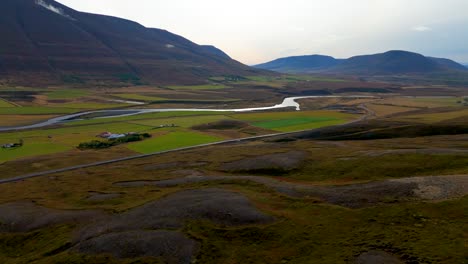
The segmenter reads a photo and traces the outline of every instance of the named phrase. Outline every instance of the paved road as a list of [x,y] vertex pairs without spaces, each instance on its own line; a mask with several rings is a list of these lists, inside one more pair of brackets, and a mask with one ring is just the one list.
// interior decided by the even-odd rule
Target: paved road
[[[35,173],[4,179],[0,179],[0,184],[16,182],[28,179],[52,174],[71,171],[86,168],[93,167],[115,163],[149,157],[169,153],[195,149],[204,147],[227,144],[243,142],[275,137],[282,136],[292,135],[319,130],[319,129],[306,130],[291,132],[270,134],[258,136],[236,139],[221,141],[213,143],[204,144],[193,146],[157,152],[146,154],[132,156],[110,160],[87,164],[74,166],[58,169]],[[360,118],[346,123],[338,126],[339,127],[348,125],[365,120],[372,116],[373,112],[364,105],[359,105],[360,108],[366,111],[366,114]]]

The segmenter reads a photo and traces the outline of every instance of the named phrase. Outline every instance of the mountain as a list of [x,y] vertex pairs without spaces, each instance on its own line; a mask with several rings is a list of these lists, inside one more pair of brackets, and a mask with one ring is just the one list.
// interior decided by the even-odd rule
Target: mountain
[[0,12],[0,33],[2,37],[0,43],[0,83],[21,83],[25,85],[92,82],[99,83],[143,82],[157,84],[183,84],[202,83],[207,77],[223,75],[252,75],[257,71],[234,60],[215,47],[198,45],[182,37],[161,29],[147,28],[135,22],[115,17],[79,12],[52,0],[2,0]]
[[342,74],[359,75],[385,75],[408,74],[417,74],[436,73],[458,71],[463,71],[467,70],[464,66],[448,59],[428,57],[412,52],[395,50],[373,55],[369,55],[357,56],[342,60],[338,60],[331,57],[318,55],[283,58],[267,63],[254,66],[263,69],[267,69],[281,72],[296,73],[321,72]]
[[427,57],[416,53],[404,51],[389,51],[384,53],[371,55],[358,56],[347,59],[340,64],[330,69],[332,72],[361,75],[384,75],[407,74],[417,74],[442,72],[462,69],[462,65],[447,59],[443,59]]
[[329,68],[338,65],[341,61],[329,56],[317,55],[312,55],[308,56],[298,56],[282,58],[269,62],[263,64],[255,65],[254,67],[262,69],[275,71],[279,72],[290,73],[307,72],[321,70]]

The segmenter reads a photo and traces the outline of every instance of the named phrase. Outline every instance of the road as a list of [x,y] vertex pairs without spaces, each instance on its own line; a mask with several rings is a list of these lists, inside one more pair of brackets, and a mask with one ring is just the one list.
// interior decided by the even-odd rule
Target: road
[[[205,144],[193,146],[174,149],[170,150],[151,153],[147,154],[137,155],[127,157],[104,161],[81,165],[78,165],[64,168],[35,173],[4,179],[0,179],[0,184],[3,184],[21,181],[42,176],[58,173],[66,172],[81,169],[98,166],[111,164],[120,162],[127,161],[159,155],[176,152],[195,149],[212,146],[251,141],[282,136],[292,135],[315,131],[321,129],[319,128],[317,129],[296,131],[294,132],[277,133],[258,136],[249,137],[237,139],[228,140]],[[374,113],[363,104],[358,106],[367,113],[358,119],[336,126],[334,127],[341,127],[362,121],[366,120],[372,117]]]

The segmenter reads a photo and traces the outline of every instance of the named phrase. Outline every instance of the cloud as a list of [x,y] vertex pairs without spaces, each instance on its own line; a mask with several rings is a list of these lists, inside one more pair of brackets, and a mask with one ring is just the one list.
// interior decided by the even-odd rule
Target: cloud
[[425,26],[416,26],[411,29],[411,30],[419,32],[423,32],[432,31],[432,28]]
[[296,26],[295,27],[291,27],[290,30],[290,31],[297,32],[302,32],[306,31],[306,29],[302,27]]

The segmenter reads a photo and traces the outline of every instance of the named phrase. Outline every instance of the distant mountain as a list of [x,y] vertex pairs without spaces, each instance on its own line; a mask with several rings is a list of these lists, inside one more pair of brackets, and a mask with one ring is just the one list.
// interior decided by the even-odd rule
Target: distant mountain
[[[455,71],[463,71],[467,70],[464,66],[448,59],[428,57],[416,53],[404,51],[389,51],[384,53],[371,55],[357,56],[348,59],[338,60],[331,57],[315,55],[311,56],[292,57],[279,59],[271,62],[254,66],[263,69],[267,69],[281,72],[298,73],[320,72],[355,75],[384,75],[407,74],[416,74],[435,73]],[[305,61],[309,61],[308,65]]]
[[20,83],[24,85],[33,85],[45,83],[79,83],[83,82],[108,83],[119,83],[123,82],[165,84],[181,84],[202,83],[207,77],[219,75],[251,75],[258,71],[233,60],[215,47],[198,45],[182,37],[160,29],[147,28],[135,22],[114,17],[78,12],[52,0],[2,0],[0,4],[0,83]]
[[286,73],[292,73],[305,72],[316,71],[326,69],[338,65],[341,61],[329,56],[317,55],[312,55],[308,56],[298,56],[282,58],[269,62],[262,64],[257,65],[253,67],[262,69],[269,70]]

